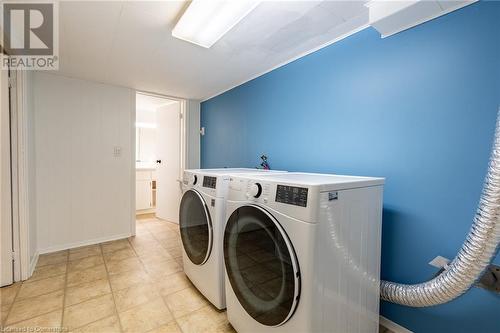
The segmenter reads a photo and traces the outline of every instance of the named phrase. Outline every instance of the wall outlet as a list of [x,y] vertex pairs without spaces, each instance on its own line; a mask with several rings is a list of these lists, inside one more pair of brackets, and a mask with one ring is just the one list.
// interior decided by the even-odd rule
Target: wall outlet
[[428,263],[432,266],[440,269],[442,268],[446,269],[446,268],[450,262],[450,259],[440,256],[438,256]]
[[115,146],[113,152],[114,157],[120,157],[122,152],[122,147],[118,146]]
[[200,135],[203,136],[205,135],[205,127],[201,127],[200,131]]

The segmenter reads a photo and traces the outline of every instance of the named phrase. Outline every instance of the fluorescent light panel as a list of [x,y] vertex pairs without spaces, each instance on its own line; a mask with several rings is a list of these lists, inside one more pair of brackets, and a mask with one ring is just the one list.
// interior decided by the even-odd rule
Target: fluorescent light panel
[[193,0],[172,31],[172,36],[198,45],[207,48],[209,48],[253,10],[261,1],[235,0]]

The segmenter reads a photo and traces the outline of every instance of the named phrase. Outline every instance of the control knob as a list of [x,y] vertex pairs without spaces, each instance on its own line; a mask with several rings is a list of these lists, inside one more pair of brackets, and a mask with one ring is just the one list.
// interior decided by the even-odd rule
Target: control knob
[[196,185],[198,178],[197,180],[197,175],[192,175],[191,180],[192,185]]
[[249,196],[253,196],[255,198],[259,198],[262,193],[262,188],[261,184],[257,183],[255,183],[251,185],[249,189]]

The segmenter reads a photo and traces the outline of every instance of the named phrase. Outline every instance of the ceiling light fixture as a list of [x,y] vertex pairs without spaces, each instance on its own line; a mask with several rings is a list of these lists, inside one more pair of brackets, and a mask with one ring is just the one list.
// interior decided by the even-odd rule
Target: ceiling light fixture
[[243,0],[193,0],[173,29],[172,36],[195,44],[207,48],[209,48],[237,24],[258,5],[261,1]]

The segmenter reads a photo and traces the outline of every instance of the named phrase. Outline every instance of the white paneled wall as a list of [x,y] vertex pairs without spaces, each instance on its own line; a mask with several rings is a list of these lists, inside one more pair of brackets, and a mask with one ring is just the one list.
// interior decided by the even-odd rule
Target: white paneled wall
[[[42,253],[114,239],[126,237],[135,232],[135,173],[134,154],[135,90],[42,73],[34,73],[34,99],[36,152],[36,205],[38,232],[38,249]],[[122,151],[119,155],[115,156],[115,147]]]

